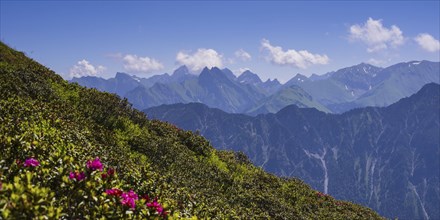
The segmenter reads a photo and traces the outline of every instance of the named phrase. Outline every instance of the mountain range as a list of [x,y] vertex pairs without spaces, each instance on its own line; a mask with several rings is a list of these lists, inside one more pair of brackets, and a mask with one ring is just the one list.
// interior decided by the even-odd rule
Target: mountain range
[[[186,129],[198,131],[218,149],[226,149],[244,152],[253,163],[276,175],[301,178],[314,187],[338,198],[354,201],[370,207],[389,218],[430,219],[439,215],[435,208],[439,204],[438,159],[431,159],[429,155],[438,155],[438,104],[433,101],[437,98],[434,83],[440,83],[440,63],[427,61],[409,61],[383,68],[364,63],[320,75],[305,76],[299,73],[282,85],[277,79],[263,82],[258,75],[248,70],[237,77],[229,69],[205,68],[197,75],[191,74],[184,65],[171,74],[157,75],[146,79],[119,72],[115,78],[106,80],[93,77],[73,78],[73,82],[117,94],[128,99],[136,109],[144,110],[149,117],[168,121]],[[420,91],[419,93],[434,94],[431,100],[423,100],[420,95],[412,96],[409,100],[420,98],[425,105],[412,104],[404,105],[406,98]],[[420,113],[425,107],[430,109],[431,115]],[[94,81],[103,81],[105,86],[94,86]],[[429,151],[422,153],[424,145]],[[413,123],[403,125],[404,121]],[[425,133],[426,137],[416,131]]]
[[[242,153],[215,150],[206,139],[195,133],[183,130],[168,123],[147,119],[143,113],[131,107],[130,103],[116,95],[87,88],[66,81],[49,69],[0,42],[0,142],[0,219],[7,219],[219,219],[383,219],[371,209],[345,201],[339,201],[330,196],[312,189],[301,180],[294,178],[280,178],[266,172],[250,163],[248,158]],[[113,81],[120,89],[127,88]],[[165,74],[162,80],[168,80]],[[107,81],[100,86],[106,86]]]
[[[225,149],[244,152],[254,164],[272,173],[283,176],[300,178],[313,187],[341,199],[353,201],[370,207],[388,218],[411,219],[439,219],[440,189],[439,183],[440,159],[440,85],[433,83],[426,85],[418,92],[387,107],[372,107],[360,108],[340,114],[328,114],[312,108],[299,108],[294,105],[288,106],[274,114],[261,114],[254,117],[242,114],[233,114],[198,103],[165,105],[144,110],[148,117],[168,121],[182,128],[200,132],[205,137],[218,149]],[[365,72],[372,71],[370,75],[387,73],[391,76],[379,83],[371,82],[378,89],[389,89],[395,86],[395,92],[406,86],[391,85],[393,79],[402,74],[395,83],[401,83],[405,78],[418,79],[417,71],[430,72],[426,68],[439,68],[437,63],[419,63],[399,64],[383,70],[372,68],[365,68]],[[358,95],[364,100],[375,95],[364,80],[353,79],[344,84],[370,95]],[[336,81],[334,76],[340,74],[336,72],[326,79]],[[390,101],[395,94],[390,94],[389,99],[379,99]]]
[[167,74],[157,75],[147,78],[141,78],[124,73],[117,73],[115,77],[107,80],[97,77],[90,77],[73,78],[71,81],[87,87],[95,88],[99,90],[114,93],[129,100],[135,108],[140,110],[164,104],[186,103],[197,102],[232,113],[244,113],[250,115],[255,115],[265,113],[274,113],[289,105],[294,104],[300,107],[312,107],[324,112],[341,113],[355,108],[369,106],[387,106],[418,91],[424,85],[431,82],[440,83],[439,70],[439,63],[426,61],[413,61],[409,62],[396,64],[386,68],[382,68],[363,63],[350,67],[345,68],[319,76],[315,75],[308,77],[298,74],[284,84],[275,79],[263,82],[257,75],[248,70],[237,77],[229,69],[205,68],[197,75],[191,74],[185,65],[176,69],[172,75]]

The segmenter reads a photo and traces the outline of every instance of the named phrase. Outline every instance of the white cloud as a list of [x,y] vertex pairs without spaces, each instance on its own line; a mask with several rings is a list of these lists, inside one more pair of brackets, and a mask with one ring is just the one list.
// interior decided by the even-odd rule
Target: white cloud
[[215,50],[211,49],[200,48],[195,52],[191,54],[181,51],[177,53],[176,58],[176,62],[181,65],[185,65],[191,70],[195,72],[202,70],[205,67],[211,68],[214,67],[221,67],[223,66],[222,55],[217,53]]
[[146,57],[139,57],[136,55],[126,54],[122,59],[124,63],[124,66],[125,70],[132,72],[141,73],[151,73],[149,72],[160,70],[164,68],[163,64],[156,60],[152,58]]
[[100,73],[101,73],[106,69],[105,67],[100,65],[96,67],[91,64],[87,60],[83,59],[83,60],[77,62],[77,64],[73,66],[70,70],[70,77],[76,77],[91,76],[95,76]]
[[251,71],[251,69],[246,67],[244,68],[240,68],[233,71],[237,76],[242,74],[244,72],[248,70]]
[[423,49],[429,52],[436,52],[440,50],[440,42],[432,36],[431,35],[426,33],[421,33],[423,34],[420,34],[415,38],[414,39]]
[[261,42],[262,49],[268,52],[266,59],[277,65],[289,65],[303,69],[304,69],[311,65],[320,64],[328,64],[329,60],[328,56],[326,55],[312,54],[306,50],[302,50],[298,51],[291,49],[284,51],[282,47],[276,46],[272,46],[268,40],[264,39]]
[[372,58],[371,58],[366,62],[368,63],[375,66],[381,66],[385,64],[387,62],[385,61]]
[[240,49],[235,52],[235,56],[243,61],[250,61],[252,57],[251,56],[250,54],[242,49]]
[[352,25],[349,31],[350,33],[349,38],[354,41],[358,40],[363,42],[368,45],[367,52],[373,52],[381,50],[386,49],[390,46],[394,48],[404,43],[404,38],[401,30],[397,26],[393,25],[389,28],[384,27],[381,20],[376,20],[369,18],[366,23],[362,26],[363,25]]

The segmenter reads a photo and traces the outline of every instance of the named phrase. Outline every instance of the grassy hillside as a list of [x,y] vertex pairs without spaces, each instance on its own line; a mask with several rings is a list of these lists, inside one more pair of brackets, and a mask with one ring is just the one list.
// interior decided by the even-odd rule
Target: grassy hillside
[[3,219],[62,218],[76,219],[91,218],[136,218],[229,218],[318,219],[380,219],[378,215],[369,209],[348,202],[338,201],[311,188],[298,179],[284,179],[268,174],[251,164],[243,154],[216,150],[201,136],[166,123],[147,119],[144,114],[133,109],[128,102],[114,95],[68,83],[52,71],[1,43],[0,48],[0,133],[0,144],[2,152],[0,156],[0,212]]

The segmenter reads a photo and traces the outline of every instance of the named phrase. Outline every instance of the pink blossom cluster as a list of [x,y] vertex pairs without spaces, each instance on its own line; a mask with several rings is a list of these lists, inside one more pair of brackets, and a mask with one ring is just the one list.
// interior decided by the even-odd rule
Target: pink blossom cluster
[[116,196],[118,197],[122,195],[123,191],[119,189],[115,188],[111,189],[107,189],[106,192],[107,195]]
[[[97,157],[93,160],[91,160],[87,161],[86,166],[90,171],[94,171],[97,170],[102,171],[103,169],[103,165],[101,162],[99,157]],[[84,172],[80,172],[76,171],[77,172],[70,172],[69,177],[70,179],[74,179],[78,181],[84,180],[86,178],[86,174]],[[102,173],[101,176],[104,179],[110,178],[110,177],[114,176],[115,172],[116,171],[112,168],[109,168],[106,173]]]
[[132,190],[128,191],[130,192],[126,192],[122,193],[121,198],[122,198],[121,203],[123,205],[131,207],[133,209],[134,209],[136,205],[135,202],[136,201],[138,200],[138,195]]
[[157,199],[154,199],[152,202],[148,202],[147,200],[147,207],[156,209],[156,210],[159,214],[161,216],[166,216],[167,213],[164,210],[163,206],[157,202]]
[[136,204],[135,204],[138,199],[138,195],[132,190],[131,190],[127,192],[123,192],[122,190],[115,188],[111,188],[113,189],[107,189],[106,192],[107,195],[119,197],[121,198],[121,204],[125,206],[127,206],[133,209],[136,207]]
[[[112,196],[120,197],[122,201],[120,201],[122,205],[130,207],[130,208],[135,209],[136,205],[136,201],[139,200],[139,196],[132,190],[127,191],[129,192],[123,192],[122,190],[115,188],[111,188],[113,189],[107,189],[106,192],[107,195]],[[146,201],[146,207],[155,209],[160,216],[164,217],[168,214],[167,213],[161,204],[157,202],[157,198],[156,198],[152,201],[151,202],[148,196],[149,195],[145,195],[141,197],[143,198],[142,199]]]
[[77,179],[75,180],[80,181],[86,178],[86,176],[84,172],[80,172],[76,171],[77,172],[70,172],[69,177],[69,179]]
[[[107,195],[121,198],[120,202],[124,206],[130,207],[131,209],[135,209],[136,205],[136,201],[138,201],[139,197],[132,189],[127,192],[123,192],[122,190],[115,188],[107,189],[105,192]],[[167,216],[167,213],[161,204],[157,202],[157,197],[152,202],[148,196],[149,195],[145,195],[141,198],[146,201],[146,206],[149,208],[155,209],[160,216],[165,217]],[[103,171],[103,165],[101,162],[99,157],[97,157],[93,160],[87,161],[86,166],[91,172],[96,170]],[[35,167],[40,165],[39,161],[33,158],[28,158],[23,162],[17,159],[16,162],[19,166],[23,164],[24,167]],[[86,179],[86,172],[74,171],[69,173],[69,179],[79,181]],[[108,171],[101,174],[102,179],[107,179],[115,175],[115,171],[112,167],[107,170]],[[0,191],[2,188],[2,183],[0,180]]]
[[115,172],[116,171],[112,168],[109,168],[106,173],[101,174],[102,179],[106,179],[111,177],[114,176]]
[[87,168],[93,171],[96,170],[102,171],[103,167],[103,166],[99,158],[100,157],[96,157],[93,161],[87,161],[87,165],[86,163]]
[[[35,167],[40,165],[40,162],[37,160],[33,158],[28,158],[28,160],[27,158],[23,164],[24,167]],[[20,166],[21,162],[20,160],[19,160],[16,161]]]

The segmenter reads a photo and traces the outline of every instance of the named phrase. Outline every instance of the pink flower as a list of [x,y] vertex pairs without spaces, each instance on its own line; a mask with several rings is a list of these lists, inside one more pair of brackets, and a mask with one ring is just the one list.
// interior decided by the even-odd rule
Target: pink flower
[[103,167],[102,163],[100,161],[99,157],[97,157],[92,161],[87,161],[87,168],[93,170],[91,171],[98,170],[102,171]]
[[70,172],[69,177],[69,179],[77,179],[75,180],[80,181],[86,178],[86,176],[84,172]]
[[158,199],[154,199],[154,201],[146,204],[147,206],[147,207],[151,208],[155,208],[159,215],[164,216],[168,215],[167,214],[164,210],[164,209],[161,204],[158,203],[157,200]]
[[77,173],[76,178],[78,181],[82,180],[86,178],[86,176],[84,172],[79,172],[81,173]]
[[107,171],[108,176],[113,176],[115,172],[116,171],[112,168],[109,168]]
[[109,168],[107,171],[107,173],[100,174],[102,175],[100,176],[104,179],[112,177],[114,175],[115,171],[113,168]]
[[33,158],[30,158],[26,159],[24,163],[24,167],[26,167],[30,166],[35,167],[40,165],[39,161]]
[[138,195],[131,190],[130,191],[125,193],[124,191],[121,196],[122,200],[121,201],[122,205],[128,206],[134,209],[136,205],[135,202],[137,199],[138,201]]
[[146,207],[151,207],[155,208],[161,205],[155,200],[154,201],[146,204],[148,206]]
[[156,206],[156,210],[159,214],[160,215],[166,215],[166,212],[164,212],[164,208],[162,206],[158,206],[157,208]]
[[167,213],[162,206],[158,206],[157,208],[156,206],[156,211],[157,211],[159,215],[164,217],[168,214]]
[[116,196],[118,197],[121,196],[123,192],[119,189],[115,188],[111,189],[107,189],[106,192],[107,195]]

